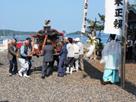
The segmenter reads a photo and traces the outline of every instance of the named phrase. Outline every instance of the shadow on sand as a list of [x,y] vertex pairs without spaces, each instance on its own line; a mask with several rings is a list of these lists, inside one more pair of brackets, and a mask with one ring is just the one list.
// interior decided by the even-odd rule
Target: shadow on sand
[[33,67],[31,71],[31,73],[37,74],[41,73],[42,67],[43,66],[36,66],[38,67]]
[[2,100],[4,101],[0,101],[1,102],[10,102],[6,100]]
[[[42,66],[36,66],[38,67],[34,67],[31,69],[31,73],[37,74],[41,73],[42,69]],[[52,70],[53,72],[57,72],[57,68],[55,67],[53,67]]]
[[0,63],[0,67],[1,66],[5,64]]
[[[103,74],[104,73],[99,70],[97,70],[99,69],[91,65],[88,61],[84,60],[84,66],[85,64],[84,70],[87,75],[84,75],[83,78],[87,78],[85,77],[90,76],[90,78],[95,78],[93,79],[101,80]],[[136,85],[132,83],[131,82],[126,80],[125,85],[125,86],[124,90],[136,96]],[[120,85],[119,84],[119,86],[120,86]]]
[[[87,74],[86,77],[89,76],[91,77],[89,78],[92,78],[100,80],[102,77],[103,73],[99,70],[90,64],[88,61],[84,60],[84,70],[86,73]],[[85,76],[84,77],[85,79]]]

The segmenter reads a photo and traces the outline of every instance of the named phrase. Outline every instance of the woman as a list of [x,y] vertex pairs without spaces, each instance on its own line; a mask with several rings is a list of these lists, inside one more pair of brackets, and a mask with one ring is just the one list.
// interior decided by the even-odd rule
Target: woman
[[66,67],[67,65],[66,72],[67,73],[68,73],[72,74],[74,63],[74,52],[73,39],[72,38],[68,38],[68,43],[66,47],[67,51],[68,51],[67,56]]
[[119,82],[119,68],[121,60],[121,46],[119,42],[117,41],[115,41],[115,39],[116,35],[112,34],[110,36],[110,40],[105,46],[102,52],[102,58],[101,63],[104,63],[105,64],[103,76],[102,83],[102,84],[106,85],[104,84],[110,84],[108,83],[114,84]]

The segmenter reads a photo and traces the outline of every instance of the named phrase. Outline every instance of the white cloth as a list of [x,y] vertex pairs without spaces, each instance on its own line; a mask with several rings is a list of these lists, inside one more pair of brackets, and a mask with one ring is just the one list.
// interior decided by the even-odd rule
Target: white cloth
[[22,68],[18,71],[21,73],[22,73],[26,74],[28,69],[29,69],[29,66],[28,61],[24,60],[26,59],[20,58],[18,59],[21,67]]
[[103,51],[102,52],[102,58],[100,62],[105,64],[105,68],[112,69],[119,69],[121,62],[121,47],[120,43],[113,40],[112,41],[107,43],[104,47]]
[[79,58],[79,55],[80,49],[78,45],[74,43],[73,45],[74,49],[74,58]]
[[86,54],[86,57],[90,57],[93,53],[95,48],[95,44],[91,45],[90,45],[88,49],[89,50]]
[[76,60],[75,63],[75,70],[78,71],[79,67],[79,60]]
[[82,55],[83,55],[84,51],[84,47],[82,43],[81,42],[77,42],[77,46],[78,45],[80,50],[79,54]]
[[67,57],[74,57],[74,48],[73,44],[69,43],[68,43],[66,47],[68,52],[67,55]]

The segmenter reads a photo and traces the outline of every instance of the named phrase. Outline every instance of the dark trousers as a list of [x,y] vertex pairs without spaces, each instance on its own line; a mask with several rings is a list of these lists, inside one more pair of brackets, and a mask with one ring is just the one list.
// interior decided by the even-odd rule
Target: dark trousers
[[53,63],[54,65],[55,61],[57,62],[56,69],[57,70],[58,69],[59,61],[59,56],[58,55],[54,55],[53,59]]
[[9,60],[10,65],[9,66],[9,73],[14,74],[16,74],[18,72],[17,67],[17,60],[15,59],[11,59],[13,60]]
[[48,75],[52,74],[53,62],[43,62],[42,71],[42,76],[50,76]]
[[128,47],[127,50],[128,50],[126,55],[127,59],[128,60],[132,60],[132,47]]
[[66,66],[70,68],[73,66],[74,66],[75,59],[73,58],[75,57],[68,57],[66,61]]
[[32,61],[30,60],[28,61],[29,67],[27,73],[27,75],[30,75],[31,73]]
[[58,68],[58,74],[60,75],[64,75],[65,73],[65,59],[64,58],[60,58]]

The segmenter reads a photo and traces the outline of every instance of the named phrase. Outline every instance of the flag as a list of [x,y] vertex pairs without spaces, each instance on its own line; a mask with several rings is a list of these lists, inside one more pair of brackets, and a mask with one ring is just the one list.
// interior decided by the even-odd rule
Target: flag
[[121,35],[122,33],[125,21],[125,15],[124,17],[125,13],[124,8],[125,7],[124,0],[105,0],[105,20],[104,29],[104,33],[108,34],[112,34]]
[[83,14],[83,18],[81,31],[83,33],[85,33],[87,25],[86,27],[86,23],[87,17],[88,5],[88,0],[84,0],[84,5]]

